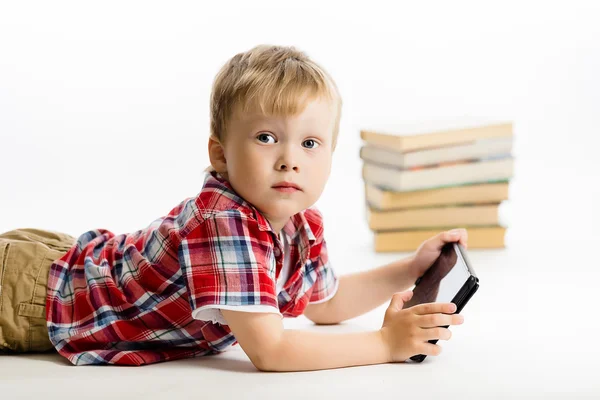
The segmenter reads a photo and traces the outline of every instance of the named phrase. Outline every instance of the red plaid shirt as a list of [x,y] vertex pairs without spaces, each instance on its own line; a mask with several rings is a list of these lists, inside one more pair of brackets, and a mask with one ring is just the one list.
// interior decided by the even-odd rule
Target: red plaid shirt
[[142,230],[127,234],[115,235],[107,230],[99,229],[85,232],[70,251],[52,264],[50,271],[46,313],[49,337],[58,352],[76,365],[101,364],[140,365],[218,353],[237,343],[227,325],[194,319],[192,311],[209,306],[266,306],[288,318],[301,315],[309,303],[325,301],[333,296],[337,288],[337,278],[329,263],[323,234],[322,217],[316,209],[308,209],[293,216],[283,229],[290,237],[291,275],[280,293],[276,293],[276,281],[283,264],[283,245],[267,220],[251,205],[238,196],[227,182],[214,172],[207,175],[198,197],[185,199],[166,216],[158,219]]

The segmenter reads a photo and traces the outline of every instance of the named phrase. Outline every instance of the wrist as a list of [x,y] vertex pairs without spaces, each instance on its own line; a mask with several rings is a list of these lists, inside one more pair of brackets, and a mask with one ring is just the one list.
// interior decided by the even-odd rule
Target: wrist
[[417,272],[417,268],[415,266],[415,253],[412,254],[406,258],[406,273],[410,280],[411,280],[413,284],[419,277]]
[[389,338],[389,333],[387,328],[383,327],[378,331],[381,344],[384,349],[385,359],[385,363],[391,363],[393,360]]
[[412,286],[418,277],[417,274],[415,264],[415,259],[414,254],[410,256],[392,263],[383,268],[382,272],[381,281],[382,287],[386,287],[390,291],[389,296],[393,295],[394,293],[406,290]]

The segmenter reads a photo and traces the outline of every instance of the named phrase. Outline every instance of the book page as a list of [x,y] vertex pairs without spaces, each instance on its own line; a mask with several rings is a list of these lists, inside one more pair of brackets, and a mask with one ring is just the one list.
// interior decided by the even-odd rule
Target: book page
[[437,119],[433,118],[428,120],[396,122],[390,123],[385,123],[365,124],[362,130],[399,136],[412,135],[418,135],[451,130],[457,130],[494,125],[511,123],[511,119],[495,119],[483,117],[459,117],[451,119],[449,118]]

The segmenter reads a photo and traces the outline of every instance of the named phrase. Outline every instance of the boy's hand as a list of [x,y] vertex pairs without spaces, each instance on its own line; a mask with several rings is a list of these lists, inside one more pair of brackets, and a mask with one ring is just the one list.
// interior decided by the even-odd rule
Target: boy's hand
[[415,280],[423,275],[431,266],[439,256],[442,248],[446,243],[453,242],[458,242],[466,248],[468,237],[466,229],[456,229],[448,231],[442,232],[435,236],[423,242],[419,247],[414,255],[409,267],[410,273],[414,278]]
[[463,315],[453,314],[457,309],[454,303],[429,303],[417,305],[403,310],[403,304],[412,298],[413,291],[395,293],[385,314],[383,325],[380,331],[384,342],[389,351],[389,362],[402,362],[417,354],[422,354],[435,357],[441,353],[441,347],[437,344],[428,343],[429,340],[449,340],[451,336],[450,330],[442,327],[462,324],[464,320]]

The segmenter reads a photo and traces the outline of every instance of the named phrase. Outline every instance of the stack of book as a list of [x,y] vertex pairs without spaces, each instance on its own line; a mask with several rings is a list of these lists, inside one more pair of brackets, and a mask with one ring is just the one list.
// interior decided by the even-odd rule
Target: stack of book
[[444,230],[457,227],[467,228],[469,248],[504,248],[505,225],[500,221],[499,210],[500,204],[508,198],[509,181],[513,174],[514,159],[512,155],[513,131],[511,123],[474,126],[458,129],[403,134],[392,132],[361,130],[361,137],[364,142],[360,155],[362,160],[368,223],[375,236],[375,250],[379,252],[400,251],[414,251],[425,240]]

